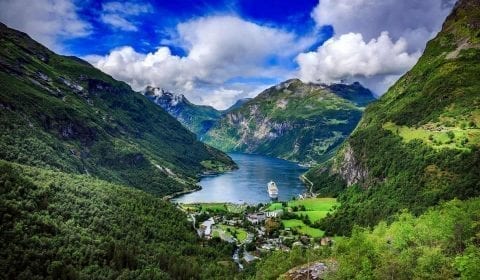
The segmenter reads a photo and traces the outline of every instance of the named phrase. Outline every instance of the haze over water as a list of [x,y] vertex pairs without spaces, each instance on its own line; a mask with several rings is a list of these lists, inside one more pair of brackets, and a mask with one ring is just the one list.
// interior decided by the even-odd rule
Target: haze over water
[[206,202],[226,202],[256,204],[261,202],[264,203],[270,201],[267,191],[267,184],[271,179],[276,182],[279,189],[279,200],[288,200],[297,195],[305,192],[305,186],[298,177],[307,170],[295,163],[279,159],[257,155],[237,154],[229,154],[238,165],[239,169],[225,174],[203,177],[199,183],[202,187],[202,190],[181,196],[173,200],[175,202],[185,203]]

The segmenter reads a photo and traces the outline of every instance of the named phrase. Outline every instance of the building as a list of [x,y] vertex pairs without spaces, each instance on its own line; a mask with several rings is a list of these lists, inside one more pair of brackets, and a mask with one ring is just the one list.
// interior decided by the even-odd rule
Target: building
[[201,223],[200,227],[198,232],[201,237],[210,238],[211,238],[212,231],[212,227],[215,223],[213,217],[210,217],[209,219]]
[[246,219],[253,224],[259,224],[265,221],[266,217],[265,213],[252,213],[247,215]]

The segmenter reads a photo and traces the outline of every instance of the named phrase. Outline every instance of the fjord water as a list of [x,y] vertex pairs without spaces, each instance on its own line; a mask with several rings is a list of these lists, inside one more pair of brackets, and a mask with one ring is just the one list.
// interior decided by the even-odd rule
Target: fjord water
[[279,159],[259,155],[237,154],[229,154],[233,160],[237,163],[239,169],[225,174],[208,176],[203,177],[199,183],[203,188],[199,191],[190,193],[176,198],[172,201],[182,203],[209,202],[220,202],[243,203],[253,204],[264,203],[270,201],[267,191],[267,183],[271,180],[275,181],[279,190],[279,200],[288,200],[297,195],[305,192],[305,186],[298,177],[307,170],[295,163]]

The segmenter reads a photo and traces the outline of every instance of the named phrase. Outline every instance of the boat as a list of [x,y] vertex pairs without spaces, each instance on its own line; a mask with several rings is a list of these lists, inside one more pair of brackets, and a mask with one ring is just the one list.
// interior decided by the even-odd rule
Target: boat
[[279,198],[278,197],[278,189],[276,183],[274,181],[270,181],[267,185],[267,190],[270,198],[275,199]]

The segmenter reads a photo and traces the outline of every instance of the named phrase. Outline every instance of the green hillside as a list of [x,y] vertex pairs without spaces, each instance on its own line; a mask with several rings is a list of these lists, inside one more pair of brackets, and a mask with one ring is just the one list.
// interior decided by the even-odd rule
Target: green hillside
[[453,198],[465,199],[480,195],[480,28],[480,1],[460,1],[443,26],[442,31],[428,44],[424,53],[416,65],[406,74],[378,101],[367,107],[364,116],[359,125],[333,160],[308,172],[307,176],[319,193],[338,195],[341,205],[334,215],[325,219],[323,225],[329,234],[337,233],[346,234],[350,232],[354,224],[365,225],[374,225],[383,219],[387,219],[405,207],[415,214],[423,213],[428,207]]
[[87,174],[113,182],[136,187],[153,193],[162,195],[193,188],[199,174],[207,170],[205,162],[215,162],[207,166],[221,166],[222,170],[234,168],[234,164],[228,156],[197,141],[195,135],[187,131],[173,118],[143,96],[132,91],[129,86],[116,80],[96,69],[86,62],[77,58],[57,55],[31,39],[25,34],[0,25],[0,159],[23,164],[72,173]]
[[303,265],[308,265],[320,261],[330,267],[330,272],[321,279],[397,279],[401,280],[418,279],[480,279],[480,270],[478,264],[480,260],[479,237],[480,199],[476,198],[465,201],[454,200],[435,207],[418,217],[406,212],[399,214],[389,226],[384,221],[372,229],[355,228],[351,237],[336,237],[334,247],[324,247],[317,249],[306,249],[298,247],[288,252],[277,251],[264,258],[255,265],[255,269],[244,271],[244,279],[293,279],[285,277],[287,271]]
[[141,191],[95,179],[86,175],[75,175],[9,163],[0,161],[0,268],[0,279],[226,279],[236,271],[236,266],[231,260],[233,245],[217,241],[205,242],[203,247],[185,215],[169,203],[156,196]]
[[205,142],[224,151],[230,151],[261,154],[309,164],[317,162],[329,157],[338,146],[350,133],[355,127],[360,119],[365,105],[374,100],[371,92],[357,83],[350,85],[336,85],[306,84],[298,80],[289,80],[266,90],[253,99],[223,116],[217,124],[212,127],[204,137]]

